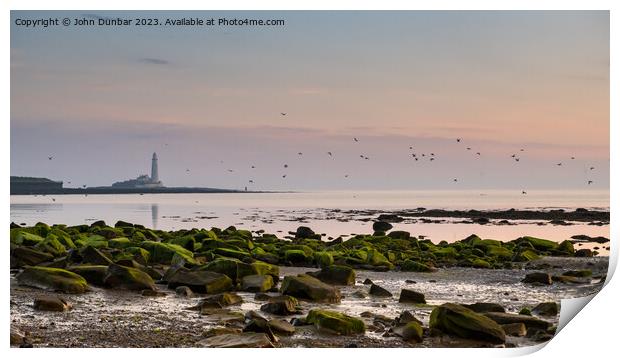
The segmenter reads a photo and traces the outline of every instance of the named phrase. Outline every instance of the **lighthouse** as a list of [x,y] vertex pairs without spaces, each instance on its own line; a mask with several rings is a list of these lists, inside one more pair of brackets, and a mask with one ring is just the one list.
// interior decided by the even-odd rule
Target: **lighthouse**
[[158,160],[157,155],[154,151],[152,158],[151,174],[151,178],[150,178],[152,183],[157,183],[159,182],[158,169]]

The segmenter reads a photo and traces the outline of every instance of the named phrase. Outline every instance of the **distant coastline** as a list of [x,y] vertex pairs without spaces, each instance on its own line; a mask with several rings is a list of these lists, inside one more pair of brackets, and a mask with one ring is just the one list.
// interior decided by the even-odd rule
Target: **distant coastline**
[[106,186],[79,188],[64,188],[62,181],[53,181],[47,178],[19,177],[11,176],[10,195],[40,195],[99,194],[188,194],[211,193],[271,193],[271,191],[259,191],[198,187],[124,187]]

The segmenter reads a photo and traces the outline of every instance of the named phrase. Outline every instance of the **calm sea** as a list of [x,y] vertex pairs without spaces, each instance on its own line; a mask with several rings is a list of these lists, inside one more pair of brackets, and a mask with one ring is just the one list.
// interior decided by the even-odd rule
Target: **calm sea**
[[[377,210],[408,209],[420,207],[442,209],[544,209],[559,208],[570,209],[581,208],[609,210],[609,191],[529,191],[525,196],[519,191],[369,191],[351,192],[345,191],[289,193],[189,194],[101,195],[11,196],[10,219],[15,222],[31,225],[37,222],[70,224],[88,224],[96,220],[103,220],[112,225],[119,219],[163,230],[174,230],[184,228],[202,228],[235,226],[253,230],[263,229],[281,236],[301,225],[311,226],[316,232],[335,237],[344,234],[372,232],[372,222],[364,221],[375,216],[342,214],[332,209],[352,210]],[[517,221],[518,225],[504,226],[454,223],[450,222],[438,224],[408,223],[395,223],[395,229],[411,231],[414,235],[425,235],[435,242],[442,240],[455,241],[474,233],[482,237],[509,240],[525,235],[530,235],[556,240],[563,240],[577,234],[609,237],[609,226],[597,226],[582,224],[567,226],[540,225],[525,221]]]

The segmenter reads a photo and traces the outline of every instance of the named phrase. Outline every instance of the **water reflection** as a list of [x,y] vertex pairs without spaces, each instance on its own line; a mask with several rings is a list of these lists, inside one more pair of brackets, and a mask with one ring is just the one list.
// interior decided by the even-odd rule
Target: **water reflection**
[[158,204],[151,204],[151,212],[152,228],[154,229],[158,229],[158,216],[159,218],[158,210],[159,212]]

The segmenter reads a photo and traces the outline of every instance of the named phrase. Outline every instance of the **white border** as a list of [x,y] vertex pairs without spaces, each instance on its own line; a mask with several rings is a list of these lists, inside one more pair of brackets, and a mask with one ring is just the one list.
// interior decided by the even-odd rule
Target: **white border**
[[[447,0],[421,2],[411,1],[328,1],[324,0],[306,1],[277,1],[271,0],[259,1],[200,1],[178,0],[171,2],[132,2],[117,0],[80,2],[65,0],[55,1],[3,0],[2,26],[0,31],[3,47],[9,53],[10,43],[9,9],[21,10],[66,9],[99,10],[181,10],[185,9],[224,10],[275,10],[328,9],[332,10],[349,9],[385,10],[391,9],[443,10],[447,9],[460,10],[551,10],[611,10],[611,55],[612,65],[610,73],[611,117],[610,130],[611,142],[611,183],[617,183],[620,179],[617,162],[619,125],[617,103],[619,78],[617,69],[618,63],[618,31],[617,19],[618,1],[530,0],[517,1]],[[539,352],[539,356],[608,354],[616,350],[617,333],[615,305],[620,301],[618,279],[609,283],[578,316]],[[1,60],[3,69],[2,94],[0,101],[4,116],[0,129],[2,157],[2,194],[6,201],[2,208],[5,218],[9,218],[9,174],[10,93],[9,89],[10,57],[5,53]],[[165,356],[190,353],[203,354],[239,354],[257,356],[291,356],[313,356],[319,353],[335,354],[342,353],[332,350],[301,349],[257,350],[218,350],[174,352],[170,349],[159,349],[142,352],[90,349],[87,354],[101,357],[119,353]],[[518,355],[526,354],[538,350],[541,346],[531,348],[502,350],[480,349],[448,349],[389,350],[388,355],[407,355],[476,357]],[[610,203],[612,219],[611,232],[612,246],[609,279],[617,266],[618,215],[615,210],[618,206],[618,189],[612,185],[610,189]],[[4,353],[12,355],[80,356],[87,353],[81,349],[58,349],[45,351],[13,349]],[[385,349],[359,349],[352,354],[367,356],[386,354]],[[5,349],[9,349],[8,334],[9,309],[3,309]],[[8,274],[2,276],[3,287],[8,287]],[[3,254],[4,264],[8,267],[8,251]],[[4,303],[9,301],[9,293],[7,289]]]

